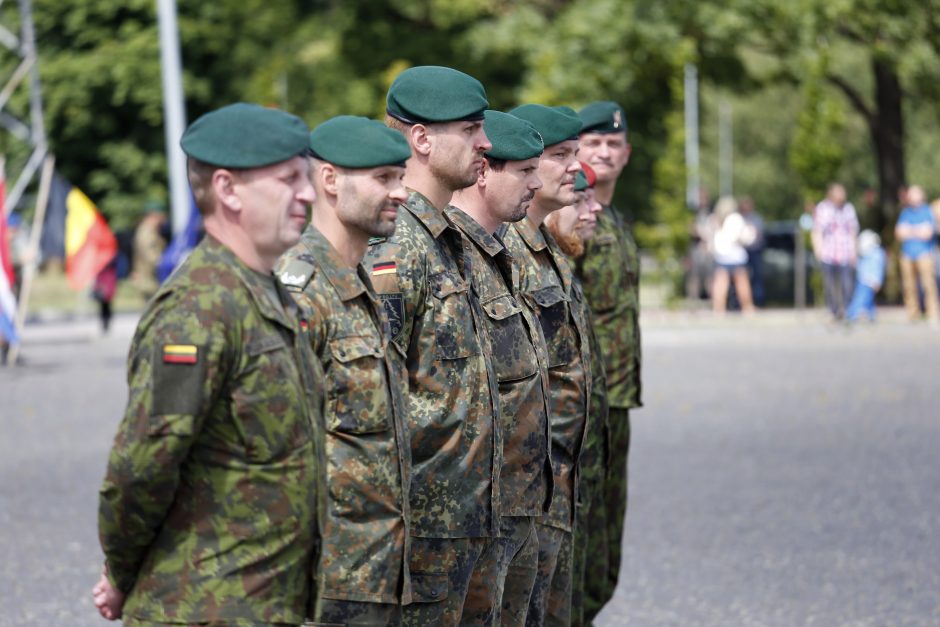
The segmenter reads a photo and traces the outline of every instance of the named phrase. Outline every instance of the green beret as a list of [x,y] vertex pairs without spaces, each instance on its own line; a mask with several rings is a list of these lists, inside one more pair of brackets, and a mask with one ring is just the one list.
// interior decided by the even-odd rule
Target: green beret
[[624,111],[617,103],[610,101],[599,101],[586,105],[579,113],[582,123],[582,132],[604,133],[627,132],[627,125]]
[[483,119],[483,114],[488,105],[483,85],[476,79],[462,72],[447,67],[433,66],[420,66],[407,69],[397,76],[387,93],[387,114],[408,124],[459,121],[475,121]]
[[372,168],[381,166],[402,164],[411,157],[411,150],[407,141],[401,133],[386,126],[378,121],[358,116],[342,115],[330,119],[317,126],[310,134],[310,148],[316,157],[324,161],[346,168]]
[[549,107],[537,104],[524,104],[510,111],[511,114],[531,123],[541,135],[546,148],[555,144],[568,140],[578,138],[578,134],[581,129],[581,122],[574,110],[568,107]]
[[574,186],[574,191],[583,191],[589,188],[590,186],[589,182],[587,177],[583,171],[578,171],[576,175]]
[[507,113],[491,110],[486,110],[484,118],[484,131],[493,147],[484,156],[505,161],[521,161],[540,156],[544,148],[541,136],[530,123]]
[[205,114],[190,125],[182,136],[180,144],[185,154],[194,159],[212,165],[228,168],[257,168],[285,161],[308,151],[308,126],[299,118],[283,111],[245,103],[235,103]]

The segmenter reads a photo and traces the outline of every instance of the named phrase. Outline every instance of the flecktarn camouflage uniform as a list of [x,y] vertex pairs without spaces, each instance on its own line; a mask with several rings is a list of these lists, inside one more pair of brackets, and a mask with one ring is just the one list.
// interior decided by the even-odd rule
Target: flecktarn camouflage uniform
[[425,197],[413,190],[399,212],[394,236],[374,243],[363,262],[385,307],[394,340],[406,354],[408,375],[407,421],[412,457],[412,477],[410,497],[412,542],[410,567],[413,603],[403,610],[405,625],[449,625],[458,623],[471,574],[488,539],[498,535],[499,512],[498,473],[501,466],[501,429],[494,417],[498,400],[496,381],[491,381],[479,334],[480,313],[471,302],[468,261],[464,258],[462,236]]
[[[481,567],[474,572],[463,614],[465,622],[478,625],[524,625],[527,605],[538,567],[535,520],[548,512],[552,497],[553,475],[549,448],[550,438],[547,351],[535,313],[518,292],[520,284],[519,268],[500,240],[460,209],[449,207],[445,215],[465,234],[467,254],[472,266],[472,292],[482,311],[485,345],[499,390],[499,415],[503,433],[502,466],[499,479],[501,526],[500,539],[488,546],[481,558]],[[510,563],[516,573],[529,573],[506,583]]]
[[567,625],[570,621],[570,611],[573,559],[572,531],[575,520],[575,505],[578,497],[579,461],[588,427],[588,407],[591,394],[591,364],[586,305],[579,285],[573,274],[567,258],[544,226],[536,227],[528,217],[510,226],[504,239],[510,251],[523,264],[522,290],[538,316],[548,349],[551,408],[552,457],[555,476],[555,492],[550,511],[539,524],[539,571],[530,601],[527,625]]
[[[639,322],[639,266],[638,249],[629,228],[615,207],[607,205],[599,216],[594,237],[585,243],[585,254],[578,260],[576,271],[583,284],[587,301],[593,311],[598,344],[602,353],[607,381],[609,408],[607,457],[605,464],[604,490],[608,532],[605,536],[594,535],[589,539],[588,562],[600,563],[600,553],[607,551],[608,569],[605,582],[589,581],[601,571],[588,569],[586,586],[590,589],[585,601],[586,619],[593,618],[613,595],[620,569],[622,538],[628,498],[627,460],[630,442],[630,408],[641,407],[641,348]],[[606,541],[606,546],[596,545],[595,541]]]
[[410,540],[408,525],[409,448],[404,422],[405,369],[403,356],[390,340],[382,308],[361,265],[351,270],[336,250],[314,226],[308,227],[299,243],[282,256],[274,273],[306,313],[310,343],[322,365],[326,380],[325,423],[328,496],[323,528],[315,621],[322,623],[357,625],[400,623],[400,606],[411,602],[411,587],[407,559]]
[[228,249],[207,236],[156,295],[142,316],[131,346],[128,363],[129,401],[111,453],[99,504],[99,533],[112,584],[128,594],[123,612],[129,625],[141,621],[238,625],[302,623],[307,613],[318,535],[317,515],[324,486],[320,485],[322,375],[312,356],[293,304],[272,278],[249,269]]

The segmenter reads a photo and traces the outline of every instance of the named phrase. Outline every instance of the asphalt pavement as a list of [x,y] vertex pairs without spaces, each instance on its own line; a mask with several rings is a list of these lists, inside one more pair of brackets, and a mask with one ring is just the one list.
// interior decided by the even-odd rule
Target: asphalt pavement
[[[877,324],[848,329],[827,324],[821,313],[763,312],[752,318],[644,311],[644,407],[632,413],[633,439],[630,460],[630,496],[621,579],[616,596],[597,620],[599,626],[940,626],[940,331],[905,322],[899,311],[887,310]],[[96,535],[97,494],[112,439],[126,399],[124,361],[136,318],[118,315],[110,335],[102,337],[93,319],[61,320],[30,325],[24,333],[23,365],[0,371],[0,626],[95,626],[108,624],[97,617],[88,592],[98,576],[101,560]]]

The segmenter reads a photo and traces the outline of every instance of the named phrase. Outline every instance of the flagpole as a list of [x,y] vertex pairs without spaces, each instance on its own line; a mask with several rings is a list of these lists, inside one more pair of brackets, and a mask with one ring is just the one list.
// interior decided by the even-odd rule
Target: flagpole
[[[32,284],[38,265],[40,244],[54,171],[55,159],[54,155],[48,154],[45,158],[42,171],[40,176],[37,203],[32,225],[26,261],[24,265],[22,282],[14,325],[17,336],[21,336],[26,314]],[[8,356],[8,362],[11,366],[16,364],[20,344],[12,345]]]
[[162,83],[163,90],[165,142],[170,188],[170,200],[173,234],[179,234],[184,230],[189,219],[190,207],[185,157],[178,143],[184,130],[186,116],[181,74],[181,60],[177,21],[176,0],[157,0],[158,20],[160,39]]

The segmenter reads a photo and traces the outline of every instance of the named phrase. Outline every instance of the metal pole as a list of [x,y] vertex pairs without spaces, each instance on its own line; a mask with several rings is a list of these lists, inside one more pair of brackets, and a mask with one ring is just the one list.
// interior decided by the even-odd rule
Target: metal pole
[[30,69],[30,111],[32,130],[32,143],[40,151],[44,153],[46,149],[46,138],[44,128],[43,109],[40,88],[40,81],[38,63],[35,45],[34,29],[31,14],[31,5],[30,0],[20,0],[20,5],[22,25],[22,51],[25,58],[33,60]]
[[[40,177],[37,202],[30,235],[26,264],[23,269],[22,285],[20,291],[14,323],[16,334],[20,337],[24,325],[33,282],[39,264],[39,251],[54,171],[55,157],[51,155],[47,155],[44,160],[43,167]],[[8,361],[9,365],[15,365],[18,357],[19,349],[19,343],[12,346],[8,355]]]
[[719,168],[720,192],[722,196],[733,196],[733,129],[732,106],[728,99],[723,97],[720,102],[719,109]]
[[699,209],[699,122],[697,69],[695,65],[687,64],[684,69],[684,88],[685,154],[687,178],[686,200],[687,206],[691,209]]
[[181,60],[175,0],[157,0],[158,18],[160,38],[162,78],[164,101],[165,135],[166,150],[170,188],[170,200],[173,231],[176,235],[184,230],[189,218],[190,208],[185,157],[178,143],[184,131],[186,117],[181,74]]

